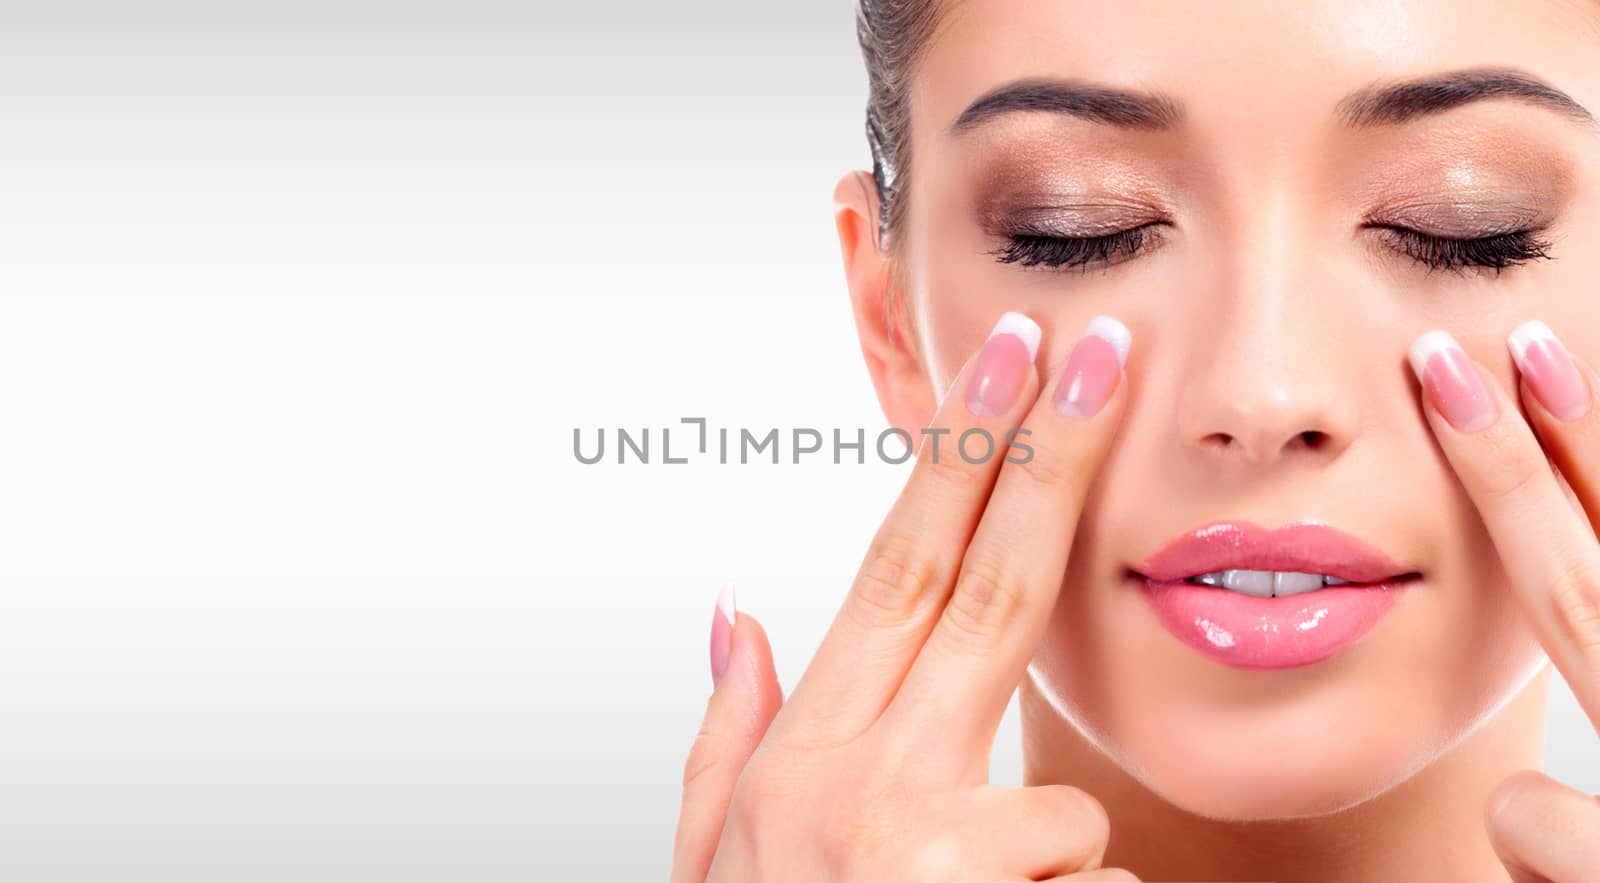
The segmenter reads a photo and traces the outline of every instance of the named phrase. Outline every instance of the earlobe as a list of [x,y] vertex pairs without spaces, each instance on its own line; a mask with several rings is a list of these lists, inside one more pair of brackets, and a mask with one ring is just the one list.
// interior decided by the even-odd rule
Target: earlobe
[[937,405],[894,288],[891,259],[879,239],[879,198],[872,174],[858,170],[841,177],[834,192],[834,216],[860,344],[881,408],[891,425],[914,431],[930,423]]

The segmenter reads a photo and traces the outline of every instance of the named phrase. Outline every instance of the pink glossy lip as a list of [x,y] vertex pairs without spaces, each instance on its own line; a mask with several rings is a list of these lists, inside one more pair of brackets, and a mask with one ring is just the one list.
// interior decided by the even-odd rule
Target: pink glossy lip
[[[1135,568],[1141,590],[1164,627],[1181,641],[1216,661],[1239,668],[1274,669],[1308,665],[1330,658],[1354,644],[1375,627],[1418,574],[1398,564],[1382,552],[1341,531],[1316,523],[1293,524],[1271,530],[1253,524],[1229,521],[1210,524],[1179,537]],[[1332,575],[1355,584],[1283,597],[1259,598],[1215,587],[1183,582],[1186,577],[1228,569],[1294,571]]]

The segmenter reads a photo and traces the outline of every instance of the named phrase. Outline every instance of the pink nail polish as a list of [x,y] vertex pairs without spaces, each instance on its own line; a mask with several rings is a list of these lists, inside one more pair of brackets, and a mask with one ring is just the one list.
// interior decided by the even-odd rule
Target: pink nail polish
[[731,645],[736,613],[733,589],[730,584],[724,588],[718,597],[710,635],[710,660],[714,687],[720,680],[727,668],[731,652]]
[[1481,380],[1470,359],[1451,335],[1441,329],[1424,333],[1414,341],[1409,350],[1409,360],[1415,374],[1426,389],[1437,410],[1459,432],[1473,432],[1486,428],[1497,420],[1499,409],[1490,393]]
[[1538,320],[1531,320],[1515,328],[1508,337],[1508,345],[1521,374],[1540,403],[1553,415],[1563,421],[1575,419],[1588,412],[1590,405],[1590,394],[1587,383],[1568,352],[1546,324]]
[[1131,334],[1124,325],[1112,317],[1101,315],[1093,319],[1069,356],[1054,396],[1054,403],[1061,414],[1072,417],[1087,418],[1099,412],[1109,398],[1119,378],[1131,344]]
[[1006,312],[991,333],[977,359],[966,398],[969,411],[977,417],[997,416],[1009,410],[1013,405],[1036,355],[1042,333],[1038,325],[1022,313]]

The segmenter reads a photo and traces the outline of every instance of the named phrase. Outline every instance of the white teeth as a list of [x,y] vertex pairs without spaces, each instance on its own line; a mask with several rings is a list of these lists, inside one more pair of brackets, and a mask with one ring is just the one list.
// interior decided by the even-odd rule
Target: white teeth
[[1224,572],[1222,583],[1226,589],[1260,597],[1270,597],[1273,592],[1274,575],[1272,572],[1245,570],[1230,570]]
[[1294,572],[1274,572],[1273,576],[1274,584],[1273,590],[1275,595],[1291,595],[1314,591],[1321,588],[1325,577],[1321,574]]
[[1326,585],[1345,585],[1349,582],[1329,575],[1310,573],[1232,569],[1198,575],[1189,579],[1202,584],[1219,587],[1258,597],[1287,596],[1315,591]]

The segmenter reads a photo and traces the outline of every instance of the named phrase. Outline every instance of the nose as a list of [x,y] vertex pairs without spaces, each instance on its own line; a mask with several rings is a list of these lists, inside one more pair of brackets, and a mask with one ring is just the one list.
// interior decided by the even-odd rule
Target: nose
[[1363,382],[1351,364],[1356,348],[1338,345],[1324,295],[1295,284],[1289,275],[1258,267],[1248,274],[1238,274],[1195,303],[1204,305],[1204,312],[1189,315],[1181,346],[1189,351],[1181,361],[1187,368],[1179,390],[1177,421],[1184,443],[1221,467],[1230,464],[1269,465],[1282,460],[1327,461],[1349,446],[1359,426],[1357,405]]

